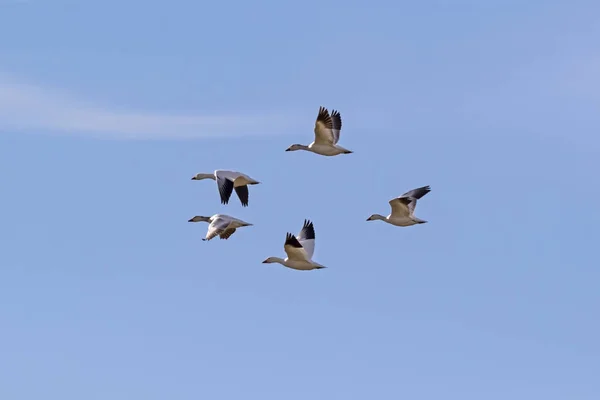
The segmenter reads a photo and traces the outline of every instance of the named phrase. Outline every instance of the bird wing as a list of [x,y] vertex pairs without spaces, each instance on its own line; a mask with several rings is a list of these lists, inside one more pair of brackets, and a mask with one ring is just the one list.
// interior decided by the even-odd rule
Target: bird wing
[[234,187],[235,190],[240,200],[243,207],[248,207],[249,193],[248,187],[249,186],[246,185],[242,186],[238,186]]
[[210,224],[208,228],[207,234],[204,240],[208,241],[217,236],[221,234],[229,227],[230,221],[219,217],[214,219]]
[[340,132],[342,127],[342,123],[341,116],[339,112],[335,110],[332,110],[331,116],[332,122],[332,126],[333,144],[337,144],[338,140],[339,142]]
[[407,192],[400,196],[401,197],[409,197],[417,199],[419,199],[431,191],[431,189],[429,185],[411,190]]
[[214,174],[218,177],[223,177],[228,178],[233,181],[234,180],[240,176],[244,176],[245,175],[237,171],[227,170],[216,170]]
[[220,235],[220,239],[228,239],[236,230],[236,228],[229,228],[222,231],[222,233]]
[[417,200],[421,198],[431,191],[430,186],[429,185],[411,190],[405,193],[398,198],[401,200],[401,203],[406,204],[409,214],[413,214],[417,204]]
[[305,220],[303,227],[299,233],[297,237],[298,241],[303,248],[307,255],[309,259],[312,259],[314,253],[315,243],[315,234],[314,227],[313,223],[309,220]]
[[296,237],[290,233],[286,233],[286,240],[284,245],[284,249],[287,255],[289,260],[304,261],[310,261],[310,260],[306,252]]
[[233,181],[228,178],[223,176],[218,175],[216,180],[222,204],[228,204],[230,198],[233,191],[234,186]]
[[331,117],[327,109],[321,106],[315,123],[314,134],[315,132],[315,143],[324,144],[334,144],[333,126],[333,122]]
[[[391,212],[392,216],[399,217],[407,217],[411,214],[410,207],[410,202],[415,199],[410,198],[399,197],[393,199],[389,201],[391,208]],[[414,210],[414,205],[413,208]]]

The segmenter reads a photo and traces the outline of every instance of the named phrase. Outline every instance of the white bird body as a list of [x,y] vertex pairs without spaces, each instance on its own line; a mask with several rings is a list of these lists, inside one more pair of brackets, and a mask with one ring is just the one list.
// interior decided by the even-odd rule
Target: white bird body
[[261,183],[245,174],[236,171],[222,170],[215,170],[213,174],[199,173],[192,177],[192,180],[196,180],[211,179],[216,181],[222,204],[228,204],[229,200],[234,189],[244,207],[248,206],[249,193],[248,189],[248,185],[253,185]]
[[353,152],[346,149],[336,144],[330,145],[332,144],[324,144],[318,143],[313,141],[312,143],[308,145],[308,150],[317,154],[327,156],[333,156],[341,154],[349,154]]
[[[406,217],[396,217],[391,214],[380,220],[382,220],[392,225],[401,227],[405,227],[414,225],[418,223],[424,223],[427,221],[418,222],[414,219],[413,219]],[[378,214],[375,214],[375,218],[370,219],[373,220],[379,219],[381,218],[377,218]]]
[[405,227],[428,222],[415,216],[414,211],[416,207],[417,201],[431,191],[430,186],[424,186],[407,192],[400,196],[389,201],[391,209],[391,213],[386,217],[378,214],[374,214],[369,217],[367,221],[381,220],[395,226]]
[[196,216],[190,219],[188,222],[208,222],[209,224],[206,236],[202,241],[208,241],[217,236],[218,236],[222,239],[228,239],[236,230],[238,228],[246,226],[252,226],[253,224],[244,221],[224,214],[216,214],[210,217],[200,216]]
[[333,156],[341,154],[351,154],[351,151],[342,147],[337,144],[339,140],[342,126],[341,116],[339,112],[334,109],[330,115],[328,110],[321,106],[316,120],[314,130],[315,138],[313,142],[307,146],[300,144],[292,144],[286,151],[306,150],[324,156]]
[[263,261],[263,263],[278,263],[292,269],[301,270],[309,270],[326,268],[326,267],[312,260],[315,246],[315,236],[313,223],[305,219],[303,227],[297,237],[290,233],[287,233],[284,245],[284,249],[288,257],[284,259],[277,257],[270,257]]
[[305,271],[308,270],[327,268],[315,262],[309,262],[302,260],[295,260],[288,257],[284,259],[277,257],[269,257],[262,263],[278,263],[292,269]]

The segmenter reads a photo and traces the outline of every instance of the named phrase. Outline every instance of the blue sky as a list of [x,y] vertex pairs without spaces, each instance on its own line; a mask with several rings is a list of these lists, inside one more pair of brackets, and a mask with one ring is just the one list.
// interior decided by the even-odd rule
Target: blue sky
[[[600,95],[600,5],[591,1],[328,2],[279,2],[5,1],[0,2],[0,163],[3,188],[0,266],[0,398],[13,400],[238,399],[351,399],[596,400],[600,395],[598,223]],[[286,231],[297,233],[306,217],[314,221],[317,239],[314,259],[330,268],[306,273],[261,263],[267,256],[282,256]],[[309,144],[319,105],[340,110],[344,124],[340,144],[356,153],[329,158],[305,152],[285,153],[291,143]],[[264,183],[250,189],[250,206],[243,209],[236,198],[223,207],[213,181],[192,182],[191,175],[216,169],[239,169]],[[388,214],[390,199],[423,184],[433,190],[419,202],[416,214],[430,223],[403,229],[365,219],[372,213]],[[207,225],[187,223],[192,216],[226,213],[255,224],[224,241],[202,242]]]

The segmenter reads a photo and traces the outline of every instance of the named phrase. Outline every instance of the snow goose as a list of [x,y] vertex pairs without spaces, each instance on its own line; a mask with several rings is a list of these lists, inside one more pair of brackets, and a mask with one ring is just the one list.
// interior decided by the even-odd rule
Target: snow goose
[[378,214],[374,214],[369,217],[367,221],[381,220],[396,226],[404,227],[428,222],[414,216],[414,211],[418,200],[431,191],[430,186],[428,185],[407,192],[400,196],[389,201],[391,208],[391,214],[386,217]]
[[222,204],[228,204],[229,200],[234,189],[235,189],[243,207],[248,206],[249,194],[248,185],[253,185],[261,183],[244,174],[236,171],[219,170],[215,170],[213,174],[199,173],[190,179],[197,180],[209,179],[216,180]]
[[338,145],[342,123],[340,113],[333,109],[331,115],[327,109],[321,106],[316,120],[314,129],[315,139],[310,145],[294,144],[285,150],[288,151],[306,150],[324,156],[333,156],[341,154],[350,154],[353,152]]
[[228,239],[236,230],[238,228],[246,226],[251,226],[254,225],[230,216],[222,214],[216,214],[211,217],[199,216],[192,217],[188,222],[209,222],[208,230],[206,237],[201,240],[208,241],[217,236],[218,236],[222,239]]
[[270,257],[263,261],[263,263],[278,263],[290,268],[298,270],[309,270],[327,268],[324,266],[312,261],[315,245],[315,233],[313,223],[306,219],[301,230],[297,237],[290,233],[286,233],[286,240],[284,244],[284,249],[287,255],[286,259],[275,257]]

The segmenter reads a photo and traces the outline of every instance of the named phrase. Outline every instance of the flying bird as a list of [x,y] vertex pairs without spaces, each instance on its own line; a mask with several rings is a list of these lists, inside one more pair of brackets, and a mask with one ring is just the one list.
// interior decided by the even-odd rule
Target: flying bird
[[351,154],[353,152],[342,147],[337,144],[339,140],[342,126],[341,114],[337,110],[332,110],[331,116],[327,109],[321,106],[316,120],[314,129],[315,139],[310,145],[294,144],[285,150],[288,151],[306,150],[324,156],[333,156],[341,154]]
[[220,170],[215,170],[213,174],[199,173],[190,179],[195,180],[211,179],[216,181],[222,204],[228,204],[229,200],[234,189],[235,189],[243,207],[248,207],[249,196],[248,185],[253,185],[261,183],[244,174],[236,171]]
[[224,214],[216,214],[211,217],[201,216],[196,216],[187,221],[190,222],[208,222],[209,224],[207,233],[205,238],[201,239],[204,241],[208,241],[217,236],[221,239],[228,239],[234,232],[235,234],[237,228],[248,226],[252,226],[252,224]]
[[312,261],[315,245],[315,233],[313,223],[306,219],[300,232],[297,237],[288,232],[286,235],[286,240],[284,244],[284,249],[287,255],[287,259],[282,259],[278,257],[270,257],[264,260],[263,263],[278,263],[292,269],[301,270],[309,270],[327,268],[317,262]]
[[393,225],[404,227],[428,222],[414,216],[415,208],[418,200],[431,191],[430,186],[428,185],[407,192],[400,196],[389,201],[391,208],[391,214],[386,217],[378,214],[374,214],[369,217],[367,221],[381,220]]

